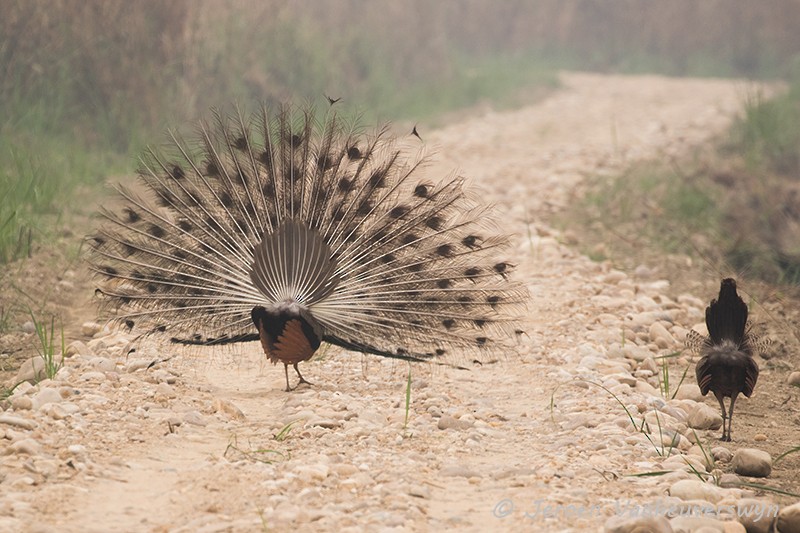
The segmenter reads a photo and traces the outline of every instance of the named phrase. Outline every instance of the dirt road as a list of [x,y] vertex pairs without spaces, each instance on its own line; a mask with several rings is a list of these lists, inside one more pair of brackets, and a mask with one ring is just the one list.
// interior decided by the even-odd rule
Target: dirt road
[[[1,418],[0,531],[301,531],[550,530],[599,531],[624,510],[656,502],[669,506],[700,498],[716,505],[739,500],[742,490],[710,487],[701,498],[675,490],[678,481],[694,479],[681,459],[664,459],[660,441],[674,439],[676,451],[699,460],[688,439],[686,418],[702,399],[688,384],[679,391],[679,400],[663,401],[654,357],[680,349],[685,330],[701,322],[706,295],[670,295],[669,285],[642,272],[636,278],[591,261],[571,248],[542,220],[574,199],[587,176],[610,175],[641,159],[679,155],[726,129],[751,87],[742,82],[566,74],[563,88],[542,102],[520,110],[476,116],[423,136],[437,156],[434,172],[456,170],[472,179],[505,213],[504,220],[517,239],[517,273],[530,287],[529,321],[518,351],[495,363],[461,369],[442,366],[412,366],[409,411],[405,409],[409,365],[329,348],[303,371],[314,386],[283,392],[283,368],[268,365],[256,343],[237,351],[199,350],[172,354],[148,344],[127,358],[121,355],[128,338],[124,334],[100,332],[73,345],[70,358],[55,381],[18,389]],[[734,430],[737,445],[753,445],[758,423],[743,398]],[[589,380],[613,392],[635,417],[648,419],[654,432],[648,436],[634,429],[621,404]],[[661,477],[626,477],[633,473],[676,470]],[[716,447],[717,431],[699,433]]]

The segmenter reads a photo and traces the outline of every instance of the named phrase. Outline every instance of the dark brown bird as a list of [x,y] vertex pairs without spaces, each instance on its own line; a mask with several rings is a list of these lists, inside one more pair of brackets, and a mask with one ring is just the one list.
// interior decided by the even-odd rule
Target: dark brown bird
[[301,383],[305,382],[297,364],[311,358],[322,342],[380,356],[417,361],[455,354],[466,356],[502,351],[516,329],[528,294],[526,288],[508,277],[513,264],[501,258],[509,239],[495,229],[489,210],[458,176],[435,181],[425,174],[424,160],[408,155],[383,128],[369,135],[357,124],[339,119],[329,107],[320,118],[312,110],[283,106],[275,114],[265,108],[251,117],[215,115],[214,124],[201,123],[196,143],[186,143],[173,134],[166,149],[146,151],[138,175],[147,195],[139,195],[120,185],[121,209],[103,212],[106,222],[91,239],[90,263],[102,280],[100,294],[110,317],[136,325],[145,334],[165,333],[176,344],[218,345],[259,340],[269,360],[283,363],[289,391],[288,366],[293,366]]
[[[735,279],[727,278],[722,280],[718,298],[713,300],[706,309],[706,323],[709,335],[704,339],[698,334],[693,335],[689,340],[702,356],[696,366],[696,378],[702,394],[712,391],[720,404],[723,421],[723,432],[720,440],[731,441],[731,426],[735,402],[740,393],[750,398],[758,379],[759,369],[753,358],[755,343],[748,326],[748,307],[738,294]],[[726,397],[730,398],[730,407],[726,414],[724,401]]]

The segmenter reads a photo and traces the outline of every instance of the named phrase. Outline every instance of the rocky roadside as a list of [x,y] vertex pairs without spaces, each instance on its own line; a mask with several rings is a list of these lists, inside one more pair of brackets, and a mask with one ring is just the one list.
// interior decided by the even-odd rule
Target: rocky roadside
[[[732,445],[718,443],[721,420],[714,401],[701,397],[693,379],[693,359],[681,347],[688,328],[702,329],[705,295],[670,295],[670,285],[644,266],[630,275],[582,256],[563,242],[569,240],[529,215],[565,204],[587,174],[612,171],[639,158],[682,149],[725,127],[739,102],[737,85],[728,82],[580,76],[566,77],[567,89],[541,104],[519,112],[489,115],[434,133],[446,165],[452,157],[466,175],[481,176],[517,236],[517,274],[531,289],[530,320],[515,352],[496,362],[449,361],[452,366],[410,366],[328,348],[303,374],[315,384],[288,394],[282,391],[283,370],[265,363],[257,345],[234,351],[170,350],[145,341],[127,356],[131,335],[85,323],[81,340],[70,343],[63,366],[54,379],[19,386],[2,404],[0,419],[0,531],[364,531],[486,530],[575,531],[767,531],[775,521],[781,533],[800,531],[800,506],[795,499],[762,494],[737,483],[750,480],[766,484],[780,467],[756,451],[765,428],[747,410],[759,397],[739,400]],[[661,363],[666,360],[672,370],[667,392]],[[614,108],[615,135],[610,139],[608,110]],[[508,157],[495,156],[499,145]]]

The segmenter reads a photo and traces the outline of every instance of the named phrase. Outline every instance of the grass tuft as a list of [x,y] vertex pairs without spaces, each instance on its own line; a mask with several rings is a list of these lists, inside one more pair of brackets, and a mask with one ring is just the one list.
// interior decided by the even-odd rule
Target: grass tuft
[[38,342],[37,349],[44,363],[44,376],[48,379],[53,379],[56,375],[63,365],[63,355],[66,351],[63,324],[60,329],[60,351],[57,351],[56,339],[55,316],[51,317],[49,329],[46,322],[42,322],[38,320],[32,311],[29,311],[32,322],[33,321]]
[[[659,437],[659,445],[651,437],[652,430],[646,420],[642,417],[641,424],[637,425],[637,423],[630,411],[617,395],[601,384],[588,380],[578,378],[572,384],[576,382],[585,383],[600,388],[612,397],[622,408],[628,417],[635,431],[642,434],[650,443],[658,455],[662,457],[669,457],[679,442],[680,436],[675,432],[668,446],[664,447],[664,442],[665,430],[662,428],[658,410],[654,407]],[[562,384],[560,384],[553,389],[551,394],[549,410],[550,408],[551,421],[555,422],[554,414],[555,404],[555,394]]]
[[266,464],[271,464],[278,460],[285,460],[289,458],[288,455],[278,450],[261,448],[251,449],[245,449],[238,444],[238,436],[233,435],[222,456],[231,461],[249,460]]
[[411,368],[411,364],[409,363],[408,375],[407,380],[405,395],[405,412],[403,430],[406,431],[408,426],[409,416],[410,412],[411,394],[412,373]]

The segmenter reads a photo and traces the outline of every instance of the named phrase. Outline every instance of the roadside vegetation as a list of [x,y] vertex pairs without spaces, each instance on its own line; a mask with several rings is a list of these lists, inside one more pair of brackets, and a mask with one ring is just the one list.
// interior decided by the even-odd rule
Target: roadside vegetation
[[[348,0],[317,2],[157,0],[0,0],[0,289],[0,334],[12,331],[27,320],[20,295],[36,293],[31,286],[17,286],[21,276],[33,279],[23,262],[49,246],[51,254],[68,249],[66,261],[56,254],[42,261],[58,271],[59,283],[35,283],[44,295],[70,285],[71,266],[80,254],[80,239],[104,193],[103,184],[131,175],[144,144],[160,142],[167,126],[188,125],[212,108],[235,101],[245,107],[288,100],[328,105],[323,95],[342,99],[342,109],[361,114],[366,123],[383,120],[436,123],[446,114],[479,105],[506,108],[529,103],[556,87],[558,69],[789,79],[800,50],[800,5],[791,0],[777,0],[764,7],[745,0],[678,0],[609,10],[605,2],[578,0],[429,2],[418,0],[403,2]],[[763,269],[757,263],[769,258],[764,275],[789,281],[800,278],[793,225],[782,223],[797,210],[791,196],[798,172],[797,91],[795,87],[782,99],[765,101],[755,95],[726,148],[736,166],[687,168],[655,167],[620,178],[617,191],[598,191],[588,200],[611,222],[614,216],[633,216],[647,202],[657,202],[665,220],[688,224],[668,245],[677,249],[686,244],[685,233],[709,228],[729,236],[725,258],[738,268]],[[744,240],[726,229],[726,212],[758,219],[760,230]],[[761,209],[742,215],[732,191],[757,186]],[[771,201],[777,186],[786,206]],[[0,354],[16,350],[5,346],[0,335]]]
[[790,82],[788,90],[770,100],[757,93],[747,96],[743,112],[726,135],[711,146],[703,147],[689,160],[664,160],[640,164],[612,180],[600,179],[581,204],[561,222],[576,218],[589,236],[583,242],[586,252],[597,260],[626,258],[626,262],[644,261],[642,255],[689,257],[711,269],[726,275],[742,276],[770,284],[792,286],[800,284],[800,79],[800,74]]

